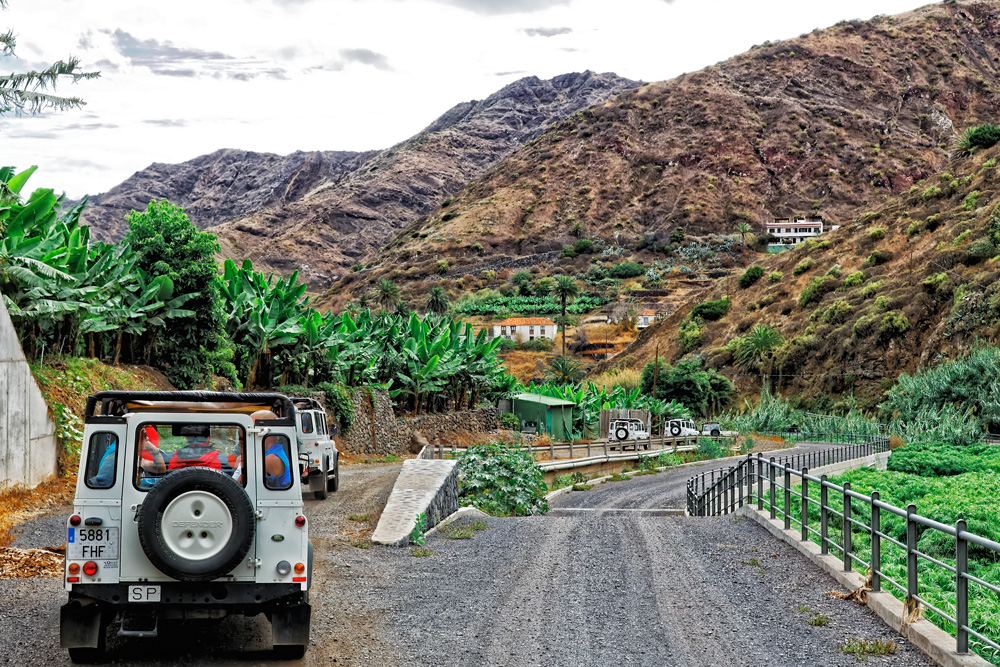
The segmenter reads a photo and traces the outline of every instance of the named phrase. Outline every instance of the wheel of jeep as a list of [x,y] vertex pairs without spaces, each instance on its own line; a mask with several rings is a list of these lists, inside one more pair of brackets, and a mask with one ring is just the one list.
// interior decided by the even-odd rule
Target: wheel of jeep
[[327,498],[327,485],[328,463],[325,459],[318,474],[309,476],[309,487],[313,494],[315,500],[323,500]]
[[711,436],[716,437],[717,437],[721,435],[721,431],[718,429],[712,429],[710,433]]
[[672,436],[676,437],[681,434],[681,428],[679,424],[670,424],[670,432]]
[[230,476],[205,468],[189,468],[172,472],[160,480],[148,493],[138,512],[138,531],[141,547],[153,565],[166,575],[182,581],[209,581],[230,572],[246,557],[253,541],[256,526],[253,507],[243,488]]
[[339,488],[339,457],[335,458],[333,472],[331,476],[328,479],[327,485],[328,491],[336,492]]
[[627,439],[629,433],[627,427],[618,427],[615,431],[615,436],[617,440],[622,441]]

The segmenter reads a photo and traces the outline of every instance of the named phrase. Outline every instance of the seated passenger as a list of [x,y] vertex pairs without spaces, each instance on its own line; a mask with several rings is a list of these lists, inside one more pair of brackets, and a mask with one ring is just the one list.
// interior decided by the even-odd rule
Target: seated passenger
[[[272,489],[285,489],[290,487],[292,483],[291,470],[291,464],[284,446],[278,437],[265,437],[264,442],[265,472],[265,485]],[[251,417],[255,422],[261,419],[278,419],[277,415],[269,410],[261,410],[253,413]]]
[[[168,465],[169,470],[183,469],[189,467],[205,467],[223,471],[223,458],[218,450],[207,442],[207,427],[201,425],[181,426],[180,433],[187,439],[187,445],[178,449],[171,458]],[[228,469],[228,465],[224,466]]]
[[149,425],[140,430],[140,464],[141,474],[140,485],[146,488],[151,487],[168,470],[165,453],[158,447],[159,435],[154,425]]

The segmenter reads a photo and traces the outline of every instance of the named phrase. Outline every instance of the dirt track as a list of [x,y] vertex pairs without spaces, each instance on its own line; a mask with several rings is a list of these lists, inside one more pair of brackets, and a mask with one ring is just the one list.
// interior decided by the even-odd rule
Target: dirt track
[[[901,647],[893,658],[869,658],[867,664],[924,665],[927,660],[863,607],[825,595],[836,584],[795,552],[748,520],[702,519],[655,515],[635,509],[682,506],[684,482],[693,470],[681,469],[567,494],[555,500],[551,516],[487,520],[490,528],[465,541],[432,536],[426,545],[434,554],[420,559],[401,549],[352,547],[354,519],[379,511],[399,466],[357,466],[343,471],[341,490],[324,502],[306,501],[317,553],[312,645],[302,665],[610,665],[853,664],[856,660],[837,651],[846,638],[890,639]],[[112,659],[128,664],[273,664],[267,651],[267,620],[233,618],[211,626],[197,620],[166,627],[158,639],[117,643]],[[28,665],[67,664],[66,652],[58,649],[58,608],[65,598],[57,579],[0,580],[0,662]],[[19,544],[43,539],[62,522],[58,517],[31,522]],[[818,613],[830,619],[824,628],[807,623]]]

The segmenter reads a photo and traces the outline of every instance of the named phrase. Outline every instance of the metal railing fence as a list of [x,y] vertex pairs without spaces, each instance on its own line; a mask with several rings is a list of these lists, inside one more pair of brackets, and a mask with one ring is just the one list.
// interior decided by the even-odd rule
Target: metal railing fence
[[[708,516],[727,514],[744,505],[755,505],[758,511],[768,510],[771,520],[781,516],[786,531],[797,525],[802,541],[811,540],[819,544],[822,555],[832,550],[842,557],[844,571],[851,571],[857,564],[867,570],[870,589],[879,593],[885,583],[900,594],[908,618],[914,618],[921,604],[944,622],[936,624],[955,636],[957,654],[968,654],[971,640],[985,652],[992,650],[994,662],[1000,655],[1000,642],[984,634],[970,619],[970,583],[975,585],[971,592],[987,596],[1000,596],[998,583],[975,575],[1000,560],[1000,543],[967,531],[966,520],[958,519],[953,527],[920,515],[913,503],[902,509],[881,501],[877,490],[866,496],[851,490],[849,482],[837,486],[824,476],[809,475],[809,467],[819,467],[848,458],[836,456],[836,450],[827,450],[810,459],[794,459],[807,464],[796,468],[786,456],[784,462],[751,455],[706,486],[693,478],[688,485],[688,510],[691,515]],[[920,571],[927,573],[932,566],[947,572],[955,587],[931,601],[931,593],[921,593]],[[919,547],[926,530],[941,534],[924,543],[940,545],[940,539],[954,540],[954,558],[931,555]],[[853,458],[887,450],[889,445],[872,438],[871,444],[847,446]],[[970,567],[970,544],[976,558]]]

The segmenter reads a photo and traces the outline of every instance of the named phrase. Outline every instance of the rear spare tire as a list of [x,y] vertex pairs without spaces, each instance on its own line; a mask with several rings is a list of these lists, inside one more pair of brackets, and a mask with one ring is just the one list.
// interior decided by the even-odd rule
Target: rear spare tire
[[615,435],[617,440],[622,441],[627,440],[629,433],[627,427],[618,427],[615,431]]
[[670,432],[672,436],[676,437],[681,434],[681,425],[674,423],[670,425]]
[[138,512],[138,531],[141,547],[153,565],[167,576],[183,581],[208,581],[229,573],[246,557],[253,541],[256,526],[253,508],[249,498],[239,483],[229,476],[207,468],[189,468],[172,472],[160,480],[148,493]]

